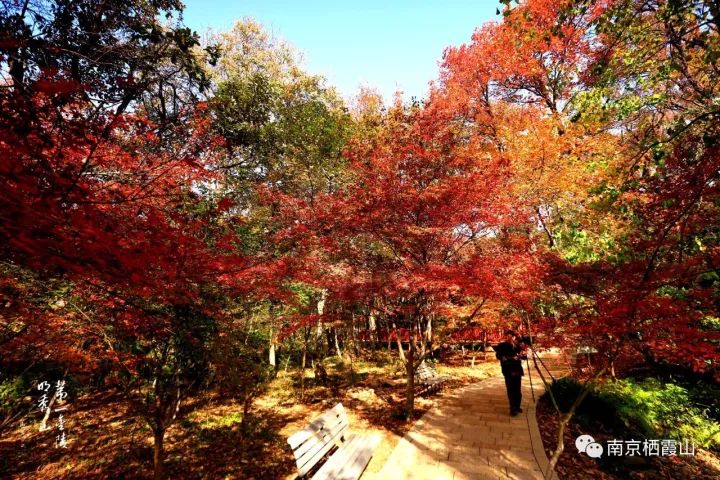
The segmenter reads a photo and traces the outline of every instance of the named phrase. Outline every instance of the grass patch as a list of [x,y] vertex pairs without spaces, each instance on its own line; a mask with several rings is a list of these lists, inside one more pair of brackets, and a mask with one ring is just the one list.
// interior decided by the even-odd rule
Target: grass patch
[[229,414],[217,417],[211,418],[199,423],[199,427],[204,430],[207,429],[216,429],[220,428],[231,427],[236,424],[240,424],[242,420],[242,412],[235,412]]
[[[691,393],[687,388],[670,382],[662,382],[652,377],[643,380],[625,379],[602,383],[593,388],[576,412],[576,421],[582,426],[589,428],[593,422],[599,422],[616,432],[641,435],[647,438],[669,438],[693,441],[698,445],[716,451],[720,451],[720,424],[708,415],[705,407],[694,402]],[[565,378],[554,382],[552,388],[561,409],[566,412],[574,400],[580,393],[582,386],[573,378]]]

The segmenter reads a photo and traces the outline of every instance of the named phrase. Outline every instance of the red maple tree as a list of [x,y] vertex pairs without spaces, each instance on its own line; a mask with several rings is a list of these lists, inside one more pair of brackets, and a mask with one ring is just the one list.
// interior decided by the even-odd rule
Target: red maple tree
[[315,199],[313,205],[285,197],[281,203],[288,227],[281,231],[282,238],[298,240],[306,261],[305,281],[330,291],[328,301],[346,305],[372,305],[395,329],[411,331],[406,352],[397,334],[399,352],[407,371],[406,411],[412,412],[414,401],[414,373],[432,349],[433,324],[441,321],[448,306],[472,298],[509,298],[518,293],[510,291],[530,274],[529,245],[520,233],[528,220],[515,212],[509,197],[507,161],[491,147],[464,142],[450,124],[430,110],[414,109],[396,105],[389,114],[381,134],[372,140],[355,141],[347,150],[351,182],[344,190]]

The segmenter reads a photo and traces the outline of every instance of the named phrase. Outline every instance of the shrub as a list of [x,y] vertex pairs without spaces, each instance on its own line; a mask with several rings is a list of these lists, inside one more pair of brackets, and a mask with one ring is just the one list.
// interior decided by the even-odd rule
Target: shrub
[[[700,406],[693,402],[693,398],[687,389],[674,383],[664,383],[652,378],[643,380],[625,379],[603,383],[594,387],[576,411],[578,424],[588,426],[589,421],[600,422],[614,431],[629,434],[639,434],[649,438],[670,438],[693,441],[698,445],[720,451],[720,423],[708,416]],[[583,389],[582,384],[571,378],[563,378],[553,382],[551,388],[561,410],[566,412]]]
[[649,378],[640,382],[630,379],[620,380],[603,384],[598,393],[617,405],[619,416],[638,427],[647,435],[660,435],[668,438],[687,439],[707,448],[720,450],[720,423],[710,418],[693,402],[687,389],[674,383],[663,383],[655,379]]
[[[576,410],[576,421],[585,429],[592,429],[592,423],[599,421],[611,429],[621,431],[636,430],[633,425],[628,425],[620,413],[621,408],[613,397],[601,395],[593,388]],[[568,412],[574,401],[583,392],[583,385],[571,377],[566,377],[553,381],[551,388],[560,409],[564,412]]]
[[3,412],[3,417],[5,416],[5,412],[10,412],[15,407],[19,400],[26,392],[28,388],[23,378],[19,376],[0,382],[0,412]]

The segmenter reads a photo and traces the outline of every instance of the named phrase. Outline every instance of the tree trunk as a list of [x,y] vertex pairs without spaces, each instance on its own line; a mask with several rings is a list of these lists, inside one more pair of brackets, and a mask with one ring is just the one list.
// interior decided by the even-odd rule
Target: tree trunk
[[342,358],[342,353],[338,339],[337,328],[333,328],[334,345],[335,345],[336,354],[338,358]]
[[288,356],[287,354],[285,364],[284,368],[284,372],[287,373],[287,372],[291,358],[290,354],[288,352]]
[[305,374],[307,358],[307,349],[309,338],[309,327],[304,327],[303,344],[301,362],[301,399],[305,398],[304,397],[305,383]]
[[301,370],[304,374],[306,367],[307,349],[307,345],[308,344],[304,343],[302,351],[301,362]]
[[270,340],[269,353],[269,364],[274,367],[277,367],[276,361],[276,357],[275,346],[272,340]]
[[317,312],[320,316],[324,314],[324,309],[326,301],[327,295],[327,291],[323,291],[320,298],[317,303]]
[[350,364],[350,378],[351,386],[355,387],[356,377],[356,376],[354,368],[353,358],[354,358],[353,354],[349,348],[345,351],[347,352]]
[[269,339],[269,351],[268,358],[269,364],[275,368],[277,368],[276,355],[276,350],[274,334],[274,328],[271,327]]
[[[349,339],[346,335],[345,342],[345,346],[347,350],[352,350],[351,357],[354,353],[354,355],[358,355],[358,344],[356,336],[357,329],[358,331],[356,317],[354,313],[350,314],[352,319],[351,324]],[[348,341],[350,345],[348,347]]]
[[[324,309],[326,301],[327,293],[326,291],[323,291],[320,298],[317,303],[317,312],[320,318],[316,327],[315,342],[315,352],[317,355],[318,345],[321,337],[325,328],[322,319],[322,315],[324,315]],[[328,349],[323,357],[327,357],[327,352],[329,352],[329,346]]]
[[[542,376],[543,381],[559,416],[559,421],[557,439],[557,445],[550,459],[548,470],[544,476],[547,478],[555,468],[560,456],[564,450],[564,432],[567,425],[574,415],[579,406],[590,392],[593,384],[604,372],[606,368],[602,368],[592,379],[587,380],[583,385],[583,389],[580,394],[575,399],[568,412],[564,415],[560,415],[560,411],[554,395]],[[536,363],[536,370],[540,371]]]
[[551,477],[551,472],[553,472],[555,468],[560,456],[564,450],[564,436],[565,428],[567,424],[570,419],[570,416],[566,416],[561,418],[558,426],[557,439],[557,446],[550,459],[548,470],[544,475],[545,479]]
[[410,419],[414,410],[415,388],[414,380],[415,368],[415,343],[411,339],[407,356],[405,362],[407,377],[406,402],[405,409]]
[[247,420],[252,406],[253,400],[255,393],[254,389],[253,391],[247,394],[243,402],[243,411],[240,428],[242,433],[245,434],[247,433]]
[[407,412],[409,419],[412,415],[414,409],[415,411],[415,343],[411,337],[407,355],[405,358],[405,370],[407,374],[407,388],[405,391],[405,409]]
[[164,439],[165,429],[157,426],[154,430],[154,453],[153,457],[154,467],[154,480],[162,480],[164,477],[163,467],[164,457]]
[[326,358],[330,356],[331,356],[332,348],[332,335],[331,328],[327,327],[329,328],[325,328],[325,332],[324,353],[323,357]]

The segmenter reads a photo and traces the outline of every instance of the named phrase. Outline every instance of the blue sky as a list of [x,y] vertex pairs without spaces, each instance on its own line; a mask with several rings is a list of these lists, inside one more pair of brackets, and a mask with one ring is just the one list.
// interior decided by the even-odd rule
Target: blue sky
[[420,98],[426,94],[428,82],[437,78],[439,62],[445,47],[468,42],[475,28],[488,20],[497,20],[496,9],[500,3],[496,0],[368,0],[362,1],[294,0],[185,0],[185,24],[201,33],[209,27],[215,30],[226,30],[238,19],[246,16],[255,18],[276,35],[285,39],[303,53],[305,67],[310,72],[324,75],[345,96],[353,95],[361,84],[377,88],[388,101],[397,89],[403,90],[405,98],[413,96]]

